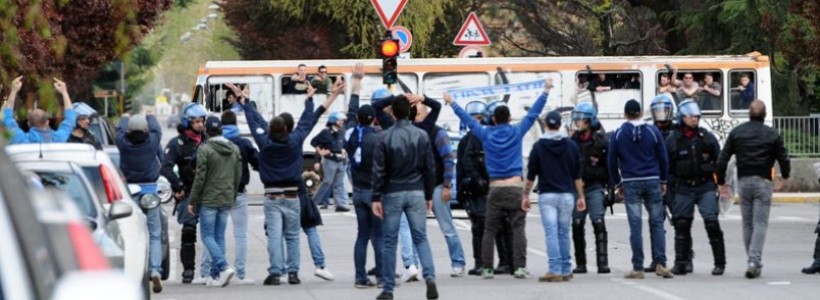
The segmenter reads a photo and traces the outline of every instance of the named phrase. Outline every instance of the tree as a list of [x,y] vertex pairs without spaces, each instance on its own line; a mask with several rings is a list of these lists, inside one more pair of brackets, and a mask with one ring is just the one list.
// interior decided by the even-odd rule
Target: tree
[[35,98],[39,99],[40,105],[54,110],[58,104],[54,100],[56,96],[52,89],[51,78],[62,78],[69,85],[70,93],[87,95],[91,88],[91,82],[97,71],[103,65],[127,54],[156,23],[161,13],[169,7],[171,0],[111,0],[89,1],[27,0],[8,1],[0,0],[0,69],[0,80],[4,83],[22,74],[27,82],[20,98],[30,106]]
[[[238,35],[231,42],[245,59],[299,59],[372,58],[376,57],[376,46],[379,38],[384,35],[384,29],[369,1],[353,0],[319,1],[293,0],[237,0],[221,4],[227,22]],[[448,21],[454,12],[461,12],[459,16],[466,16],[466,10],[460,0],[441,0],[439,1],[410,1],[396,24],[408,27],[414,34],[414,44],[411,49],[412,57],[438,57],[451,54],[458,49],[443,47],[439,44],[442,36],[452,38],[456,34],[461,21],[456,25]]]

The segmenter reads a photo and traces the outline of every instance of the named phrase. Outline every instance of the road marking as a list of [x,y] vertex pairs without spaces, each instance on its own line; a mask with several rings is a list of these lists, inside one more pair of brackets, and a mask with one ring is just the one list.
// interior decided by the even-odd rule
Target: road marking
[[468,223],[461,220],[453,220],[453,222],[457,229],[459,229],[465,231],[471,231],[471,226],[467,224]]
[[[173,282],[177,280],[177,266],[178,262],[177,261],[179,257],[178,255],[178,251],[179,250],[171,248],[173,249],[169,249],[169,256],[170,254],[169,266],[170,270],[169,275],[167,281]],[[170,235],[169,238],[170,240]]]
[[634,287],[641,290],[652,294],[664,299],[671,300],[683,300],[683,298],[676,296],[661,290],[650,287],[640,284],[635,281],[629,281],[622,278],[611,278],[612,281],[620,283],[624,285]]
[[769,285],[789,285],[792,283],[788,281],[782,281],[780,282],[768,282]]
[[528,247],[527,250],[532,253],[539,256],[543,257],[547,257],[547,253],[544,252],[531,247]]

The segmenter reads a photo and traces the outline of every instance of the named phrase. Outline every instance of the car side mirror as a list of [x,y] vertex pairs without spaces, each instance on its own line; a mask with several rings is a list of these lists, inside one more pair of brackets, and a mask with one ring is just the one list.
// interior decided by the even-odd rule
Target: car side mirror
[[108,220],[115,220],[125,218],[131,216],[133,212],[133,209],[130,204],[120,201],[115,201],[111,206],[109,211],[109,215]]

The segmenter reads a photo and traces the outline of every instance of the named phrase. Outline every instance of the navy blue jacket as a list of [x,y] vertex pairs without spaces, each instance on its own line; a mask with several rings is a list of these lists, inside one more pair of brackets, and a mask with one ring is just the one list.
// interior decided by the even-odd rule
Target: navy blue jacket
[[532,182],[538,176],[538,184],[537,188],[539,193],[576,193],[575,180],[581,179],[580,168],[581,157],[579,148],[575,142],[566,137],[559,138],[555,134],[556,138],[550,137],[540,139],[533,147],[529,156],[527,179]]
[[238,193],[245,193],[247,184],[248,184],[250,175],[249,164],[255,169],[259,169],[258,158],[258,152],[250,140],[240,137],[238,128],[234,125],[225,125],[223,128],[223,136],[235,144],[239,148],[242,158],[242,176],[238,188]]
[[[344,146],[349,156],[352,176],[351,181],[353,186],[361,189],[370,190],[372,186],[372,176],[373,154],[377,141],[375,128],[371,126],[360,126],[357,119],[358,113],[360,96],[356,94],[351,95],[348,107],[348,121],[347,126],[350,127],[345,133],[345,142]],[[357,148],[360,153],[356,154]]]
[[610,184],[614,186],[627,181],[658,180],[665,184],[668,176],[668,157],[664,138],[657,127],[640,121],[630,121],[623,124],[620,128],[616,130],[610,138],[608,156],[607,160]]
[[128,183],[155,183],[159,178],[161,165],[163,160],[163,156],[160,145],[162,130],[155,116],[149,114],[146,118],[148,123],[149,133],[149,138],[141,144],[134,144],[126,138],[129,117],[123,117],[120,121],[117,127],[117,144],[120,154],[120,167]]
[[301,175],[303,160],[303,142],[310,132],[315,120],[313,101],[312,97],[306,100],[304,110],[295,129],[283,138],[274,140],[268,134],[268,124],[251,105],[243,105],[250,130],[259,148],[259,172],[261,180],[266,188],[274,187],[281,188],[297,188],[302,179]]

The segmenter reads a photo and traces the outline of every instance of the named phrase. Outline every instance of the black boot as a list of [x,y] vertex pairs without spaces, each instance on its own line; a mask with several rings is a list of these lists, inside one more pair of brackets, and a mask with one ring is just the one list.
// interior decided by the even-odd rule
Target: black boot
[[[468,275],[478,276],[482,274],[483,268],[483,264],[481,256],[482,250],[482,241],[484,233],[485,219],[484,217],[476,216],[470,216],[471,223],[472,241],[473,255],[474,253],[475,268],[468,271]],[[498,247],[498,252],[501,253],[501,247]],[[497,239],[496,244],[500,243]]]
[[675,264],[671,271],[675,275],[687,275],[687,269],[690,268],[691,262],[690,252],[691,246],[689,243],[689,237],[691,233],[691,220],[683,218],[678,218],[674,221],[675,227]]
[[712,272],[712,275],[718,276],[722,275],[725,270],[726,261],[725,248],[723,233],[717,220],[713,221],[709,221],[705,222],[705,226],[712,250],[714,259],[714,263],[715,267]]
[[196,225],[184,225],[182,229],[180,253],[180,261],[183,266],[182,282],[186,284],[191,283],[195,275],[196,242]]
[[810,266],[806,268],[802,269],[802,273],[807,274],[813,274],[820,273],[820,235],[817,237],[814,252],[814,263]]
[[576,263],[576,267],[573,271],[574,274],[583,274],[587,273],[586,262],[587,264],[585,249],[586,249],[585,236],[585,219],[577,219],[573,221],[572,228],[572,233],[573,241],[575,252]]
[[593,226],[595,234],[596,244],[596,251],[598,274],[607,274],[612,271],[608,265],[608,234],[605,225],[604,220],[600,220],[599,222],[593,222]]

